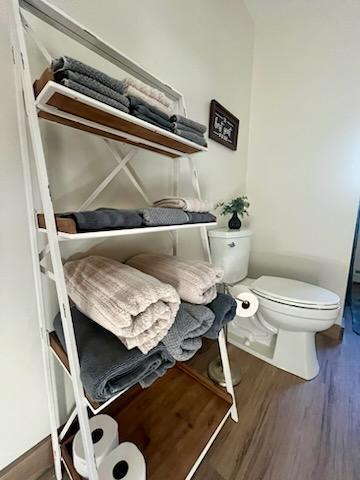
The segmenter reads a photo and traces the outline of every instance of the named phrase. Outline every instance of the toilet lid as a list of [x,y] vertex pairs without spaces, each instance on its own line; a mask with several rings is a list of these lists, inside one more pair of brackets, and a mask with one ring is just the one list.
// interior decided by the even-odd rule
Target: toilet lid
[[263,297],[291,305],[301,306],[305,308],[330,309],[338,308],[340,299],[335,293],[317,286],[303,282],[279,277],[263,276],[253,282],[251,286],[251,290]]

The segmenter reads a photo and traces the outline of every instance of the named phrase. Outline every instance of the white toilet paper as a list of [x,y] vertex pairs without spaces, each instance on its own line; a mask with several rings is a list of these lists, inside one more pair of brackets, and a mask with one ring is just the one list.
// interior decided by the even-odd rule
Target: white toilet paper
[[142,454],[135,444],[128,442],[124,442],[119,445],[110,453],[109,453],[101,463],[98,470],[99,479],[104,480],[146,480],[146,467],[145,460]]
[[237,316],[246,318],[251,317],[257,312],[259,305],[258,299],[254,293],[252,293],[250,289],[243,285],[238,285],[231,288],[231,293],[234,297],[237,303],[237,308],[236,312]]
[[[105,457],[115,448],[119,445],[118,430],[118,424],[113,418],[107,415],[100,414],[91,418],[89,422],[94,447],[95,459],[98,467]],[[88,478],[87,467],[84,452],[83,444],[80,432],[78,430],[73,442],[73,460],[76,471],[82,476]]]

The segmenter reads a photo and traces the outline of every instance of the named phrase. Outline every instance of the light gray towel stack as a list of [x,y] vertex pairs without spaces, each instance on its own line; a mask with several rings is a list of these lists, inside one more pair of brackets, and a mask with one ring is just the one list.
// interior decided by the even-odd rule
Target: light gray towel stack
[[125,263],[152,276],[165,283],[172,285],[176,290],[182,300],[195,304],[206,304],[211,302],[217,295],[216,284],[222,280],[223,274],[223,270],[208,263],[204,262],[187,260],[172,256],[156,254],[140,254],[133,257]]
[[177,361],[186,361],[193,357],[202,345],[202,341],[201,337],[211,328],[215,318],[214,313],[207,307],[200,305],[193,305],[182,301],[174,323],[162,341],[170,355]]
[[181,209],[185,211],[196,212],[209,212],[211,209],[211,205],[207,202],[203,200],[197,198],[189,197],[182,197],[168,196],[170,197],[165,197],[158,200],[154,202],[154,207]]
[[181,301],[176,291],[171,285],[163,283],[155,278],[140,271],[109,258],[94,256],[90,256],[80,260],[70,261],[64,265],[64,269],[68,292],[70,297],[80,311],[99,324],[116,335],[128,349],[138,347],[143,353],[147,353],[162,340],[173,323]]

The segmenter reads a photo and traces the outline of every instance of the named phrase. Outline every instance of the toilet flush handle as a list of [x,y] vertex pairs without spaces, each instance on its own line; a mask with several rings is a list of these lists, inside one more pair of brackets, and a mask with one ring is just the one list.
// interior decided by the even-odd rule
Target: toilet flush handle
[[232,242],[227,245],[231,248],[234,248],[236,246],[235,242]]

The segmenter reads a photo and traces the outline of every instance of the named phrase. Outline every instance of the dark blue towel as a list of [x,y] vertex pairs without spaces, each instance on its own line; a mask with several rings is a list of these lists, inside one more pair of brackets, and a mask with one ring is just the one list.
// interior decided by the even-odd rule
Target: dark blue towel
[[207,338],[213,339],[217,339],[220,331],[226,324],[233,320],[236,314],[236,310],[237,306],[236,300],[230,295],[226,294],[218,293],[217,297],[209,304],[205,306],[212,310],[215,315],[215,319],[212,327],[203,335]]

